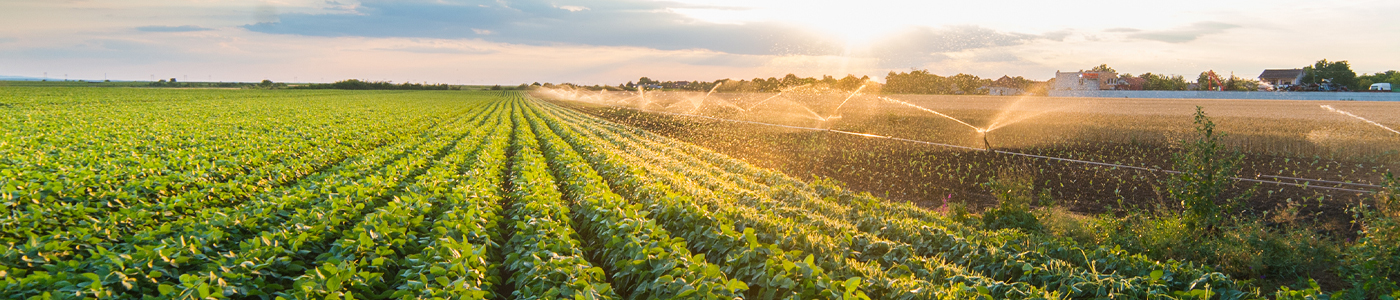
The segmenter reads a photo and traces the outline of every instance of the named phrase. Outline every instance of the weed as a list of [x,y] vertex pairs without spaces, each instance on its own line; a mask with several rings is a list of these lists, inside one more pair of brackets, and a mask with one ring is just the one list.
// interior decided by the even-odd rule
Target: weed
[[1364,293],[1366,297],[1378,297],[1393,293],[1400,293],[1400,287],[1396,281],[1400,276],[1400,235],[1400,180],[1391,174],[1385,174],[1385,188],[1375,196],[1375,206],[1368,209],[1364,203],[1352,209],[1357,221],[1361,226],[1360,239],[1346,250],[1340,271],[1358,295]]
[[999,206],[983,213],[982,218],[983,225],[989,229],[1017,228],[1029,232],[1040,232],[1044,229],[1035,215],[1030,212],[1031,204],[1035,202],[1045,203],[1049,200],[1037,200],[1037,198],[1048,199],[1048,192],[1036,194],[1032,177],[1012,170],[1004,170],[1001,175],[993,178],[988,182],[984,184],[999,201]]
[[1238,175],[1244,156],[1237,150],[1227,150],[1221,141],[1225,134],[1215,133],[1215,125],[1206,114],[1201,106],[1196,109],[1195,120],[1197,137],[1181,141],[1182,152],[1173,154],[1172,161],[1175,169],[1179,172],[1169,177],[1164,184],[1172,199],[1178,200],[1188,214],[1184,215],[1193,221],[1189,223],[1194,227],[1211,227],[1223,219],[1224,212],[1233,211],[1236,205],[1252,196],[1253,188],[1231,197],[1226,198],[1225,191],[1233,185],[1232,177]]

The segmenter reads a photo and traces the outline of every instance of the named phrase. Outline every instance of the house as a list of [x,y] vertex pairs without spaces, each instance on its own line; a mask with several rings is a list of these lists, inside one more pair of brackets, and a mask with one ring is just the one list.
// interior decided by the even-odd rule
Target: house
[[1117,81],[1117,83],[1114,89],[1119,90],[1144,90],[1147,81],[1145,78],[1135,77],[1128,77],[1124,78],[1120,77]]
[[990,86],[983,87],[988,91],[988,95],[993,95],[1012,96],[1024,94],[1024,88],[1020,85],[1024,85],[1008,76],[1004,75],[1004,76],[992,82]]
[[1277,89],[1285,89],[1289,87],[1302,84],[1302,79],[1306,73],[1301,69],[1267,69],[1258,77],[1260,81],[1271,85]]
[[1071,91],[1092,90],[1112,90],[1119,84],[1118,77],[1116,72],[1093,72],[1089,71],[1083,72],[1061,72],[1057,71],[1052,90],[1067,90]]

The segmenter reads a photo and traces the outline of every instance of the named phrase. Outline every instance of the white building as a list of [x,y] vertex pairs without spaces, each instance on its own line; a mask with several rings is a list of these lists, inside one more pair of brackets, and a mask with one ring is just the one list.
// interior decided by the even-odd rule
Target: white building
[[1258,77],[1261,81],[1279,89],[1285,89],[1290,86],[1300,85],[1305,74],[1304,70],[1300,69],[1267,69]]
[[1116,72],[1061,72],[1057,71],[1051,90],[1063,91],[1102,90],[1112,90],[1119,84]]

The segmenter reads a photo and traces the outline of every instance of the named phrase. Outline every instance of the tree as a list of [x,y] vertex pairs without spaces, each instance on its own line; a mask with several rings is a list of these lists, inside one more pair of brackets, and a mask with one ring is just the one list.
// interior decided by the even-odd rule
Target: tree
[[791,73],[784,76],[781,80],[781,85],[785,87],[795,86],[801,84],[801,79],[794,74]]
[[975,75],[963,74],[961,73],[948,78],[951,82],[954,88],[954,93],[972,95],[986,95],[989,90],[982,88],[990,85],[992,81],[987,79],[982,79]]
[[839,80],[836,86],[843,90],[853,90],[857,88],[869,79],[857,78],[853,75],[848,74],[847,76]]
[[1170,76],[1166,75],[1149,73],[1145,73],[1137,77],[1145,79],[1144,90],[1185,90],[1188,88],[1189,84],[1185,81],[1183,76],[1179,75]]
[[1243,79],[1232,75],[1224,84],[1225,90],[1230,91],[1257,91],[1260,84],[1259,81],[1251,79]]
[[1390,83],[1392,86],[1392,91],[1400,91],[1394,88],[1400,88],[1400,71],[1392,70],[1384,72],[1379,72],[1374,74],[1370,74],[1358,76],[1358,89],[1368,89],[1371,84],[1378,83]]
[[1117,71],[1110,67],[1105,64],[1101,64],[1101,65],[1094,67],[1090,69],[1090,72],[1108,72],[1117,73]]
[[1329,82],[1336,86],[1345,87],[1352,90],[1357,90],[1363,88],[1358,85],[1357,75],[1350,67],[1348,61],[1329,61],[1325,59],[1321,59],[1311,66],[1304,67],[1305,75],[1303,79],[1303,83],[1318,83]]

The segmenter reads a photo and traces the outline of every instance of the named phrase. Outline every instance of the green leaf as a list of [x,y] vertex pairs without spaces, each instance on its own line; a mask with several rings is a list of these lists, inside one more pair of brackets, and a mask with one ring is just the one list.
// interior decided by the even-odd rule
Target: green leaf
[[167,295],[173,293],[175,289],[174,288],[173,286],[166,284],[162,284],[158,286],[158,290],[161,295]]
[[749,286],[744,282],[737,279],[733,279],[728,282],[727,286],[730,290],[735,292],[748,290]]
[[857,277],[853,277],[846,280],[844,284],[846,292],[855,291],[859,286],[863,278]]
[[451,281],[445,277],[436,277],[435,280],[440,286],[445,287],[449,286],[451,283]]
[[1164,275],[1164,272],[1161,270],[1156,270],[1151,272],[1149,276],[1150,280],[1150,282],[1155,283],[1159,281]]
[[158,271],[152,271],[148,273],[147,276],[151,278],[161,278],[163,275],[163,273]]

